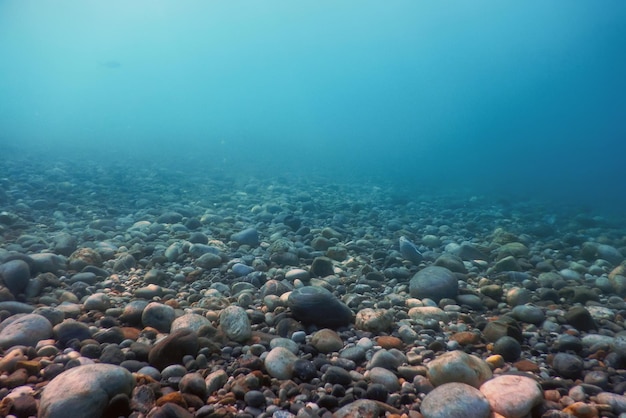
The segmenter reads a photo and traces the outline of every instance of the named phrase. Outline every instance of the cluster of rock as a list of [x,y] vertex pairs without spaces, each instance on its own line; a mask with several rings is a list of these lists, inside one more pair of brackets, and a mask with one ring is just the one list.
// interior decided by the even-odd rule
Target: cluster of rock
[[[271,417],[347,417],[387,415],[397,417],[626,417],[626,301],[625,231],[595,219],[575,219],[554,230],[532,221],[542,209],[525,206],[529,219],[515,219],[475,203],[469,214],[447,211],[445,199],[399,205],[387,195],[373,195],[353,184],[333,191],[307,183],[307,193],[298,184],[246,185],[241,193],[233,193],[219,180],[210,193],[221,205],[195,199],[181,205],[180,195],[151,183],[142,185],[145,193],[129,200],[124,187],[106,189],[111,202],[89,203],[101,186],[88,176],[80,187],[63,188],[64,170],[54,170],[60,188],[43,202],[23,190],[36,190],[39,179],[22,166],[10,174],[31,188],[21,189],[3,183],[0,241],[0,415],[21,417]],[[115,216],[95,216],[105,203]]]

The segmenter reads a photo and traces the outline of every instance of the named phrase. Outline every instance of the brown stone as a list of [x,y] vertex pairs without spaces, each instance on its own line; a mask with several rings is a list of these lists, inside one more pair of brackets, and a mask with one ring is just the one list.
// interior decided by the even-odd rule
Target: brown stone
[[527,359],[523,359],[515,363],[512,365],[520,371],[527,372],[536,373],[540,372],[540,369],[538,365],[532,361],[531,361]]
[[458,332],[452,335],[451,340],[458,342],[462,346],[470,345],[474,345],[480,343],[481,335],[477,333],[469,331],[464,331],[462,332]]
[[163,396],[156,400],[156,406],[162,406],[167,403],[172,403],[180,406],[187,409],[187,403],[184,397],[181,393],[177,391],[178,392],[172,392]]
[[140,334],[140,330],[136,328],[132,327],[121,327],[121,329],[125,339],[129,339],[135,341],[139,338]]
[[25,368],[18,369],[10,375],[9,375],[7,379],[2,382],[4,386],[11,389],[25,384],[28,378],[28,373]]
[[196,356],[198,349],[198,338],[195,332],[187,328],[183,328],[172,333],[155,344],[150,351],[148,360],[151,365],[161,370],[170,365],[180,363],[185,355],[189,355]]
[[19,361],[15,364],[17,369],[21,368],[26,370],[29,375],[33,376],[37,376],[39,373],[41,369],[41,365],[39,361],[35,360],[22,360],[24,361]]
[[576,402],[566,407],[563,411],[572,415],[578,418],[597,418],[599,415],[597,408],[595,406],[581,402]]
[[399,338],[391,336],[381,336],[376,339],[376,343],[385,349],[393,349],[391,348],[401,349],[403,348],[403,344],[402,342]]

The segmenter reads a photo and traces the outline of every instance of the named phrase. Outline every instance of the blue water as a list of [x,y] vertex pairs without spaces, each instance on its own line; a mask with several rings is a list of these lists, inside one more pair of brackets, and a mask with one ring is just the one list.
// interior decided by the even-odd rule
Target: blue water
[[564,204],[576,203],[596,208],[620,210],[626,202],[626,1],[427,2],[423,1],[170,1],[4,0],[0,2],[0,146],[26,154],[96,159],[151,158],[192,170],[215,167],[234,173],[254,172],[290,176],[326,175],[331,180],[374,182],[409,194],[424,189],[507,196],[513,199],[541,198]]

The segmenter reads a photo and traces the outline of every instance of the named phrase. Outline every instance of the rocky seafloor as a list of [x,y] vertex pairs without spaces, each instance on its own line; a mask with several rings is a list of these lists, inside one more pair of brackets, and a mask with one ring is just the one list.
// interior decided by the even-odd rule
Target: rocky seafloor
[[16,158],[3,160],[0,184],[0,417],[377,417],[626,417],[626,263],[626,224],[569,208],[549,211],[542,203],[436,193],[403,193],[369,183],[271,175],[229,176],[221,172],[161,167],[157,164],[92,163],[87,160],[46,161]]

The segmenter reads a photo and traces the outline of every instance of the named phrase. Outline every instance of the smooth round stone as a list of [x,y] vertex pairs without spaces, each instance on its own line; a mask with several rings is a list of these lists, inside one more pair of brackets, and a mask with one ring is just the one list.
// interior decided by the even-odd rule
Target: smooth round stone
[[132,326],[140,326],[143,312],[149,303],[148,301],[140,300],[134,300],[126,304],[120,317],[120,320],[127,323]]
[[442,267],[446,268],[451,271],[454,272],[465,274],[467,273],[467,269],[464,264],[461,258],[455,255],[447,253],[444,253],[436,259],[433,265]]
[[527,416],[530,412],[532,408],[542,402],[543,398],[543,392],[536,382],[532,379],[528,377],[517,375],[501,375],[487,381],[481,385],[480,391],[487,399],[493,411],[507,418],[522,418]]
[[447,313],[441,309],[437,307],[431,306],[420,306],[411,308],[408,313],[409,317],[418,323],[423,324],[431,320],[439,321],[443,322],[447,322],[449,318]]
[[376,367],[381,367],[390,370],[394,371],[402,364],[407,362],[407,358],[405,354],[401,351],[397,349],[393,348],[388,350],[384,349],[376,351],[368,363],[366,369],[370,370]]
[[254,268],[250,266],[240,263],[235,263],[231,268],[236,277],[242,277],[254,271]]
[[340,336],[334,331],[326,328],[318,331],[313,334],[311,340],[311,344],[320,352],[325,354],[340,351],[343,347],[343,342]]
[[348,325],[353,321],[353,315],[352,310],[339,300],[330,292],[322,287],[314,286],[305,286],[294,290],[289,294],[288,303],[294,318],[306,324],[312,324],[324,328],[335,328]]
[[35,347],[40,340],[49,339],[52,335],[52,325],[45,317],[35,314],[19,314],[9,317],[0,323],[0,347],[6,349],[13,346],[20,345]]
[[521,346],[519,342],[515,339],[511,337],[507,336],[503,336],[497,340],[494,344],[493,349],[493,353],[501,355],[505,361],[512,362],[517,360],[521,354]]
[[429,266],[416,273],[410,280],[409,289],[411,297],[418,298],[429,298],[438,301],[444,298],[450,298],[454,299],[457,296],[459,287],[457,278],[455,274],[447,268],[438,266]]
[[607,261],[616,266],[624,261],[624,257],[618,249],[612,246],[605,244],[598,244],[596,248],[597,254],[599,258]]
[[480,310],[484,309],[483,301],[479,296],[472,294],[463,294],[457,296],[456,300],[459,305],[464,305],[469,307],[475,310]]
[[527,323],[538,325],[542,323],[545,319],[545,315],[541,308],[533,305],[527,304],[515,306],[512,310],[512,315],[516,320]]
[[141,287],[135,290],[134,294],[136,298],[140,298],[148,300],[152,300],[155,297],[162,297],[164,293],[163,288],[159,285],[155,284],[148,284],[147,286]]
[[527,304],[531,301],[532,295],[528,289],[516,287],[509,290],[506,294],[506,299],[507,303],[511,306],[515,306]]
[[0,265],[0,276],[4,284],[14,296],[24,292],[30,279],[30,269],[29,264],[22,260],[16,259],[7,262]]
[[222,310],[220,317],[220,328],[225,335],[231,340],[239,342],[245,342],[250,339],[252,333],[250,320],[246,312],[241,306],[231,305]]
[[244,394],[244,400],[247,405],[256,408],[260,407],[265,406],[266,402],[265,396],[262,391],[255,390],[251,390]]
[[303,381],[307,382],[312,379],[317,377],[317,369],[314,363],[308,360],[298,358],[293,364],[293,376],[298,378]]
[[366,308],[361,310],[356,314],[355,323],[355,328],[366,331],[377,333],[390,331],[393,325],[393,312],[385,309],[376,309]]
[[450,382],[437,387],[428,393],[421,403],[420,410],[424,418],[488,418],[490,415],[490,406],[488,401],[480,391],[474,387],[463,383],[454,382]]
[[106,294],[102,293],[96,293],[87,297],[87,298],[83,304],[84,309],[88,311],[98,311],[103,312],[107,310],[111,305],[110,299]]
[[110,401],[114,396],[122,394],[129,396],[135,383],[132,374],[124,368],[119,366],[106,364],[91,364],[74,367],[60,374],[44,387],[41,397],[38,418],[96,417],[100,417]]
[[162,379],[166,380],[174,378],[182,378],[187,372],[186,368],[179,364],[175,364],[167,366],[161,372]]
[[35,308],[25,303],[14,301],[2,301],[0,304],[0,310],[7,311],[12,315],[20,313],[32,313]]
[[476,356],[458,350],[445,353],[428,363],[428,377],[432,384],[437,387],[446,383],[455,382],[464,383],[477,388],[485,381],[492,377],[492,372],[488,364],[483,360]]
[[150,302],[143,311],[141,319],[144,327],[152,327],[161,332],[165,333],[170,331],[172,323],[175,318],[175,311],[171,306],[156,302]]
[[307,281],[311,278],[309,272],[303,269],[299,269],[295,268],[297,269],[292,269],[286,272],[285,275],[285,279],[291,282],[295,281],[296,280]]
[[38,254],[31,254],[30,257],[33,261],[36,271],[43,273],[48,272],[55,274],[59,274],[61,270],[65,270],[67,265],[67,259],[65,256],[52,253],[40,253]]
[[573,379],[579,377],[584,369],[584,362],[582,358],[576,355],[565,353],[560,352],[554,356],[552,365],[553,369],[557,372],[559,376],[566,378],[571,378]]
[[219,267],[222,263],[222,259],[219,255],[211,253],[206,253],[197,258],[195,262],[197,266],[208,270]]
[[334,366],[329,366],[322,377],[322,381],[332,384],[338,384],[343,386],[347,386],[352,382],[352,378],[349,372],[342,367]]
[[264,363],[266,369],[269,375],[275,378],[283,380],[290,379],[292,378],[294,364],[298,357],[286,348],[282,347],[276,347],[269,352],[265,358]]
[[197,332],[201,327],[211,325],[211,322],[205,317],[201,315],[193,313],[187,313],[175,319],[172,323],[170,333],[180,329],[187,328]]
[[186,373],[182,378],[179,383],[179,390],[184,393],[188,393],[193,394],[203,399],[206,397],[206,383],[204,379],[200,373]]
[[149,352],[148,360],[151,365],[160,370],[172,364],[176,364],[180,363],[185,355],[189,355],[196,356],[198,349],[198,338],[196,333],[189,329],[180,329],[172,333],[155,344]]
[[379,367],[374,367],[368,371],[367,376],[372,383],[377,383],[382,385],[390,391],[395,392],[400,390],[400,384],[397,376],[391,371],[385,368]]
[[613,412],[621,414],[626,413],[626,396],[618,394],[606,392],[602,392],[597,395],[597,402],[602,404],[606,404],[610,405]]
[[71,319],[67,319],[53,327],[53,333],[57,341],[59,341],[64,347],[71,339],[76,339],[80,341],[91,338],[92,336],[90,329],[86,324]]
[[277,338],[273,338],[270,342],[270,349],[272,349],[276,347],[283,347],[287,349],[293,353],[293,354],[297,354],[299,350],[299,345],[294,341],[290,339],[286,338],[279,337]]
[[90,285],[95,285],[98,280],[98,278],[96,274],[92,272],[80,272],[71,276],[68,281],[69,283],[82,282],[86,283]]
[[555,343],[556,349],[563,352],[568,351],[573,351],[577,353],[583,349],[583,345],[582,341],[579,337],[567,334],[562,334],[557,337]]
[[207,396],[212,394],[223,387],[227,383],[229,376],[224,370],[220,369],[211,373],[205,378],[205,382],[207,387]]
[[259,234],[257,230],[253,228],[249,228],[236,233],[231,235],[231,240],[236,242],[241,245],[247,245],[251,247],[255,247],[259,245]]
[[366,350],[359,346],[351,346],[353,347],[348,347],[344,349],[340,352],[340,357],[348,359],[358,363],[364,360],[366,355]]
[[[376,401],[365,399],[359,399],[342,407],[333,414],[333,418],[375,418],[380,416],[380,407]],[[273,418],[294,418],[291,416],[277,417],[275,413]]]
[[64,318],[64,313],[57,309],[52,307],[48,307],[44,306],[45,307],[40,307],[35,309],[32,313],[40,315],[44,317],[54,326],[62,322]]

